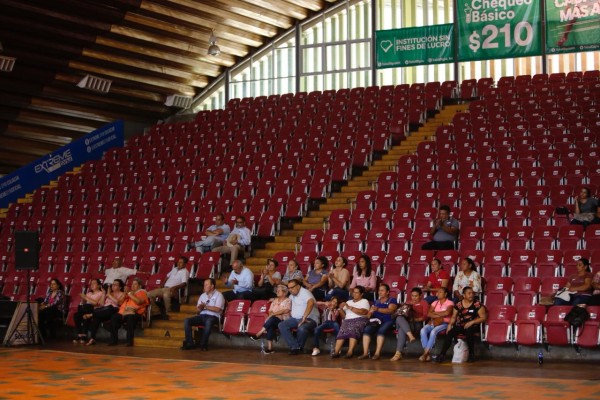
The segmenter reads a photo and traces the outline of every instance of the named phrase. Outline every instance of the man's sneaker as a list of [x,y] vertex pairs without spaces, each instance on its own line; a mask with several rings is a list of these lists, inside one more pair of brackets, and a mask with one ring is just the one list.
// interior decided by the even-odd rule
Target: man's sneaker
[[320,350],[318,348],[314,348],[312,352],[312,356],[316,356],[320,354]]

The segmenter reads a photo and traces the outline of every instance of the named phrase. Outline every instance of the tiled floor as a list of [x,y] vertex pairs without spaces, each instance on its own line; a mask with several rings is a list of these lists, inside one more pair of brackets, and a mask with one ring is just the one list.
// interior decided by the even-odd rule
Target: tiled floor
[[114,348],[99,345],[92,348],[68,346],[64,344],[55,346],[0,349],[0,399],[223,399],[316,398],[341,399],[394,397],[399,398],[448,398],[477,399],[496,398],[541,399],[545,398],[600,399],[600,367],[594,364],[570,364],[537,366],[533,363],[523,363],[492,361],[463,365],[425,365],[415,360],[403,360],[394,364],[386,360],[332,360],[328,357],[292,356],[281,353],[265,356],[253,350],[243,349],[216,349],[206,353],[197,351],[186,352],[156,349]]

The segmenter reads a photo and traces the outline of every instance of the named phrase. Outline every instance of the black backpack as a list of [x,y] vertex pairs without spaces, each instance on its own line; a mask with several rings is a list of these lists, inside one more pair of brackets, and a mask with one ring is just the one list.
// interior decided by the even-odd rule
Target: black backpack
[[568,314],[564,317],[564,321],[570,323],[572,327],[578,328],[582,326],[590,317],[589,313],[584,307],[574,306]]

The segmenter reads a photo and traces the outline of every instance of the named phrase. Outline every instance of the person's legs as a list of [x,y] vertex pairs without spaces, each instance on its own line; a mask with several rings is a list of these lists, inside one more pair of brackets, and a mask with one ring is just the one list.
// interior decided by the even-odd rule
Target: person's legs
[[99,328],[101,323],[105,321],[110,320],[113,315],[119,311],[116,307],[102,307],[101,309],[95,310],[91,319],[90,326],[90,338],[95,341],[97,332]]
[[263,328],[266,332],[266,339],[270,341],[274,340],[276,336],[276,330],[279,324],[279,323],[283,321],[279,318],[275,316],[271,316],[266,320],[264,326],[263,324]]
[[87,332],[87,331],[84,330],[83,323],[83,318],[84,312],[80,309],[75,313],[73,317],[76,329],[76,332],[78,337],[85,336]]
[[316,322],[309,319],[307,319],[304,323],[298,326],[297,335],[297,341],[300,349],[303,349],[309,334],[313,332],[316,326]]
[[195,316],[191,317],[185,319],[184,322],[185,344],[189,346],[193,346],[194,342],[193,337],[193,329],[192,331],[193,326],[199,325],[203,322],[199,314]]
[[127,346],[132,346],[134,337],[135,330],[137,323],[141,320],[141,316],[137,314],[131,314],[125,316],[124,319],[127,326],[126,332],[127,334],[126,339],[127,337]]
[[278,326],[281,335],[284,339],[288,346],[292,350],[299,350],[300,346],[298,342],[294,336],[291,330],[298,327],[298,323],[299,321],[294,318],[288,318],[288,319],[279,323]]
[[380,357],[383,346],[385,340],[385,336],[387,332],[393,325],[393,321],[389,320],[391,321],[387,321],[380,325],[379,329],[377,331],[376,348],[375,353],[373,358],[376,359]]
[[427,344],[427,351],[429,352],[433,347],[435,345],[436,337],[438,333],[443,331],[447,329],[447,325],[448,324],[444,323],[442,324],[437,326],[433,328],[434,329],[430,332],[429,337]]
[[218,323],[218,318],[214,316],[205,314],[199,316],[202,320],[202,324],[204,327],[202,333],[200,344],[201,349],[207,350],[208,343],[212,330],[213,325]]
[[362,339],[363,353],[361,357],[362,358],[366,358],[368,355],[370,345],[371,337],[371,336],[375,334],[378,328],[378,327],[373,326],[371,325],[367,325],[364,330],[363,333]]
[[236,295],[234,291],[232,290],[227,291],[223,292],[223,296],[227,302],[231,302],[231,301],[236,299]]
[[479,325],[475,325],[465,330],[465,332],[466,342],[468,347],[469,355],[469,360],[473,360],[474,358],[475,352],[474,348],[475,334],[479,332]]
[[352,357],[354,352],[354,350],[358,342],[358,340],[354,338],[350,338],[349,341],[349,347],[347,353],[347,357]]
[[462,327],[458,326],[454,326],[451,330],[447,332],[444,338],[444,340],[442,348],[439,355],[443,358],[446,354],[448,350],[452,345],[453,341],[459,334],[463,334],[464,333],[464,329]]
[[165,315],[169,313],[171,309],[171,297],[172,299],[171,290],[172,289],[164,287],[166,288],[162,288],[162,295],[164,307],[164,311]]
[[319,340],[323,330],[331,328],[334,322],[332,321],[324,321],[324,322],[315,328],[315,330],[313,340],[313,348],[319,349]]
[[113,345],[118,343],[118,331],[121,326],[123,322],[123,317],[121,314],[117,313],[111,317],[110,322],[110,328],[111,340],[109,344]]
[[[162,288],[157,288],[148,292],[148,297],[150,301],[152,308],[155,310],[159,309],[159,308],[155,300],[157,296],[162,296]],[[154,312],[153,314],[159,314],[155,312]]]
[[396,352],[398,353],[402,351],[405,345],[406,341],[407,333],[410,332],[410,326],[407,320],[403,316],[398,316],[396,319],[397,337]]
[[242,249],[240,245],[233,245],[230,249],[231,256],[230,257],[230,263],[232,263],[236,260],[238,259],[238,255]]
[[428,341],[430,332],[433,330],[433,326],[429,324],[425,325],[424,325],[420,332],[421,343],[424,350],[428,349],[427,348]]

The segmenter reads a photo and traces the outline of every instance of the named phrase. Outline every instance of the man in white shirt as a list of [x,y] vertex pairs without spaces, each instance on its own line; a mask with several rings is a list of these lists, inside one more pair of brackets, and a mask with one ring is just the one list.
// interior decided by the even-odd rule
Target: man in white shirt
[[113,283],[115,279],[119,279],[123,282],[126,282],[128,277],[136,274],[137,270],[130,268],[122,267],[122,259],[119,257],[115,257],[110,268],[105,269],[105,278],[103,284],[105,291]]
[[182,256],[178,260],[177,264],[173,268],[167,275],[167,279],[162,287],[153,290],[148,293],[153,308],[158,308],[155,299],[157,297],[162,297],[163,301],[163,307],[160,308],[161,314],[163,319],[168,319],[167,311],[170,311],[171,302],[171,298],[177,296],[179,289],[186,286],[189,278],[189,272],[186,267],[188,260],[187,258]]
[[229,226],[225,223],[225,219],[224,214],[220,213],[215,216],[215,223],[203,232],[205,236],[200,241],[194,242],[191,246],[196,248],[197,251],[202,253],[208,251],[210,251],[213,247],[217,247],[222,245],[229,235],[231,230]]
[[238,216],[236,219],[236,225],[227,238],[226,243],[221,246],[211,249],[222,254],[231,254],[230,261],[232,263],[238,259],[238,253],[244,253],[244,247],[250,245],[251,239],[251,232],[245,225],[245,216]]
[[195,348],[193,337],[192,327],[200,325],[203,326],[203,331],[199,346],[202,351],[208,351],[207,345],[213,326],[218,323],[225,306],[225,298],[216,288],[216,283],[213,278],[209,278],[204,281],[204,291],[198,300],[197,307],[199,315],[185,319],[184,323],[185,339],[181,348],[183,350],[187,350]]
[[252,272],[249,268],[243,266],[242,262],[239,260],[235,260],[232,265],[232,271],[228,276],[224,274],[223,281],[228,288],[233,286],[233,290],[230,290],[223,293],[224,296],[227,301],[231,301],[235,299],[252,299],[252,290],[254,283],[254,276]]
[[[317,305],[314,297],[310,291],[302,287],[300,281],[296,279],[292,279],[287,284],[290,294],[290,298],[292,302],[291,313],[291,317],[279,323],[278,326],[280,333],[290,348],[289,355],[297,355],[302,353],[304,345],[308,337],[309,333],[313,332],[319,321],[319,314]],[[295,338],[291,331],[297,327],[297,333]]]

